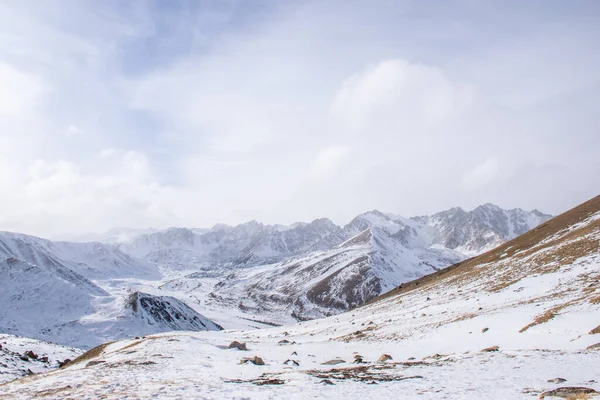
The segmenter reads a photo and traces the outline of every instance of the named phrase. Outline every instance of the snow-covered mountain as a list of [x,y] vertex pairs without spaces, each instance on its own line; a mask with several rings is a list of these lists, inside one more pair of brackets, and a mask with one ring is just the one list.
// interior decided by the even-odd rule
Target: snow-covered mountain
[[476,208],[469,213],[459,208],[454,208],[429,216],[414,218],[434,228],[438,234],[438,242],[445,247],[455,250],[469,256],[478,255],[520,235],[548,220],[551,216],[535,210],[529,212],[518,209],[504,210],[497,206],[489,203]]
[[[462,259],[461,255],[453,251],[432,248],[408,247],[391,234],[376,226],[369,226],[365,230],[327,251],[317,251],[277,263],[249,268],[231,270],[217,282],[205,300],[208,305],[218,303],[228,305],[279,323],[316,318],[341,312],[359,305],[408,281],[436,271]],[[188,292],[200,298],[207,288],[201,284],[203,276],[192,274],[171,282],[171,287],[185,288],[188,282]]]
[[195,233],[188,229],[172,229],[143,236],[121,246],[122,250],[157,263],[166,269],[189,270],[195,271],[183,277],[169,281],[163,289],[183,292],[196,298],[199,303],[209,306],[237,308],[265,320],[278,323],[290,322],[290,317],[303,320],[334,314],[357,306],[408,281],[436,271],[461,260],[475,252],[485,251],[492,245],[500,244],[550,217],[536,211],[502,210],[495,206],[485,205],[470,212],[454,209],[428,217],[404,218],[375,210],[361,214],[341,228],[325,218],[308,223],[298,223],[288,227],[263,225],[254,221],[234,227],[219,225],[206,232]]
[[30,337],[78,347],[89,347],[104,341],[126,337],[181,329],[192,330],[220,329],[219,327],[177,299],[135,292],[127,288],[139,281],[151,280],[157,282],[162,276],[154,264],[127,255],[115,247],[99,243],[82,243],[54,242],[26,235],[2,232],[0,236],[0,326],[0,332]]
[[[28,377],[2,386],[2,391],[8,398],[27,399],[49,393],[57,397],[85,398],[90,397],[193,398],[200,396],[209,399],[232,398],[331,398],[357,399],[372,398],[459,399],[598,398],[598,367],[600,360],[600,200],[599,196],[486,253],[403,285],[359,308],[327,318],[260,330],[211,332],[171,332],[106,344],[87,353],[79,360],[51,374]],[[226,348],[234,340],[247,343],[248,352]],[[370,229],[370,240],[379,236],[378,229]]]
[[0,232],[0,259],[12,257],[41,267],[53,267],[58,266],[75,272],[89,279],[110,279],[123,278],[158,279],[162,276],[157,267],[150,262],[140,259],[136,259],[125,253],[114,246],[97,242],[86,243],[56,242],[27,235],[8,232]]
[[141,235],[119,246],[125,252],[171,269],[187,270],[219,265],[243,267],[273,263],[315,251],[327,251],[365,230],[373,226],[396,238],[408,248],[437,246],[454,250],[466,256],[472,256],[488,250],[538,225],[551,217],[536,210],[529,212],[520,209],[504,210],[489,203],[469,212],[456,207],[430,216],[404,218],[375,210],[361,214],[343,228],[324,218],[307,223],[297,223],[290,226],[266,225],[253,221],[232,227],[221,223],[208,230],[195,230],[184,228],[174,228]]

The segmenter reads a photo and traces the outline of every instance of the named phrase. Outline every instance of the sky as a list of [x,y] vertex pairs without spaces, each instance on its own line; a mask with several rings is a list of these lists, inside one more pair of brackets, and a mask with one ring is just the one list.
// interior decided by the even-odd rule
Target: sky
[[406,216],[429,214],[455,206],[471,209],[485,202],[558,214],[600,193],[600,2],[539,0],[321,1],[278,0],[160,1],[26,0],[0,3],[0,229],[56,238],[68,234],[106,231],[114,227],[165,228],[170,226],[209,227],[217,223],[237,224],[250,220],[286,224],[325,216],[342,225],[361,212],[374,209]]

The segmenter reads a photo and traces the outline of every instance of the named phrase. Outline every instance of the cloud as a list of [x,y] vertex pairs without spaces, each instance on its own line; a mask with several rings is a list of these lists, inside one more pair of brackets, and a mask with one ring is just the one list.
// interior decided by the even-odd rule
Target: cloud
[[218,222],[237,223],[254,218],[274,224],[327,216],[342,224],[363,210],[376,208],[405,215],[423,214],[458,205],[468,208],[486,202],[558,212],[595,194],[600,182],[598,156],[600,115],[594,110],[600,99],[600,58],[596,52],[597,30],[584,3],[578,3],[568,15],[550,7],[524,6],[517,2],[479,3],[456,1],[432,9],[419,1],[379,2],[342,7],[339,2],[237,3],[211,3],[181,7],[149,2],[37,2],[26,0],[0,5],[0,184],[0,225],[5,229],[50,236],[71,233],[106,230],[114,226],[210,226]]
[[35,107],[38,99],[45,89],[38,78],[21,72],[9,65],[5,63],[0,62],[0,86],[2,89],[0,92],[0,114],[11,116],[20,115],[27,112],[30,112],[31,108]]
[[479,189],[494,182],[498,178],[500,171],[500,163],[497,157],[492,157],[487,159],[482,163],[477,165],[463,176],[462,181],[463,184],[468,190]]
[[461,85],[449,81],[439,69],[422,65],[412,64],[405,60],[396,59],[384,61],[368,67],[364,72],[357,74],[346,80],[336,97],[332,107],[333,114],[352,129],[363,129],[371,127],[378,119],[388,123],[393,119],[401,125],[402,121],[417,122],[425,124],[434,124],[446,118],[459,114],[469,107],[473,100],[472,90],[466,85]]

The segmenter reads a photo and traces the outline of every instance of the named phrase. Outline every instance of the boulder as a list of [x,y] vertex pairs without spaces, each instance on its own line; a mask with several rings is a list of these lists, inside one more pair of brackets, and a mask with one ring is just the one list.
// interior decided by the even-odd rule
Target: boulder
[[63,361],[58,361],[59,368],[61,368],[69,364],[72,360],[67,358]]
[[562,378],[558,377],[560,378],[556,378],[548,380],[547,382],[552,383],[557,383],[555,384],[566,382],[566,379]]
[[383,354],[378,358],[378,362],[385,362],[389,360],[392,360],[392,356],[388,354]]
[[232,349],[235,348],[241,351],[246,351],[248,350],[246,344],[247,343],[241,343],[237,341],[233,341],[229,344],[228,349]]
[[548,396],[549,397],[573,398],[576,396],[582,396],[597,393],[594,389],[583,387],[563,387],[547,391],[540,394],[539,399],[543,399]]
[[499,346],[490,346],[492,347],[485,348],[480,351],[484,352],[495,352],[499,351]]
[[262,358],[258,356],[254,356],[256,357],[249,358],[245,358],[240,361],[240,364],[245,364],[249,362],[255,365],[265,365],[265,364]]
[[24,355],[32,359],[37,360],[38,358],[38,357],[33,351],[29,350],[24,352]]

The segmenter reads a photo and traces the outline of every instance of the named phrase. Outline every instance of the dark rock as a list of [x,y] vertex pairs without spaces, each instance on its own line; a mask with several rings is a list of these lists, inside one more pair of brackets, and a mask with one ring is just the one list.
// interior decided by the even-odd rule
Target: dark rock
[[557,383],[555,384],[566,382],[566,379],[562,378],[553,378],[555,379],[551,379],[546,382],[553,383]]
[[335,385],[334,384],[331,380],[327,379],[324,379],[319,382],[322,384],[331,385]]
[[484,333],[488,331],[490,329],[486,327],[487,328],[483,328],[481,332]]
[[289,359],[284,362],[285,365],[290,365],[290,364],[295,366],[299,366],[300,365],[298,361],[297,360]]
[[242,351],[246,351],[248,350],[246,344],[247,343],[241,343],[237,341],[232,341],[228,347],[230,349],[231,349],[235,348]]
[[490,346],[492,347],[485,348],[480,351],[484,352],[495,352],[499,351],[499,346]]
[[240,364],[245,364],[249,362],[250,362],[255,365],[265,365],[265,364],[262,358],[258,356],[254,356],[256,357],[249,358],[245,358],[240,361]]
[[38,357],[33,351],[29,350],[24,352],[24,355],[32,359],[37,360],[38,358]]
[[563,387],[544,392],[540,394],[539,399],[543,399],[547,396],[550,396],[566,398],[571,398],[575,396],[582,395],[597,393],[594,389],[583,387]]
[[290,344],[291,342],[285,339],[278,342],[279,345],[283,345]]
[[70,359],[65,359],[65,360],[61,362],[62,361],[58,361],[59,368],[61,368],[69,364],[72,360]]
[[46,356],[42,357],[37,360],[44,363],[48,363],[49,361],[48,357]]
[[290,355],[298,355],[296,351],[295,351]]
[[23,355],[19,355],[19,357],[22,361],[26,361],[27,362],[31,360],[27,357],[28,356]]

